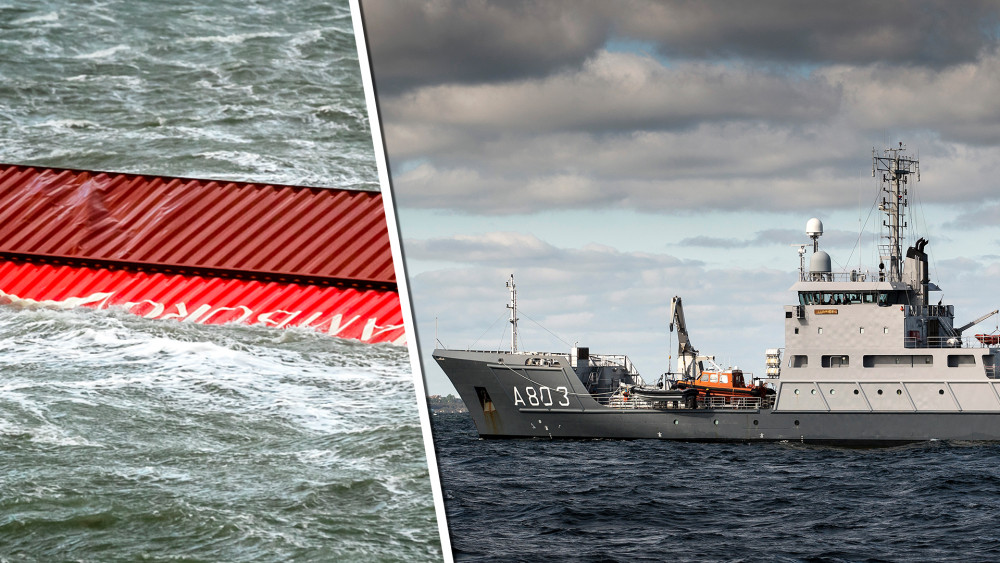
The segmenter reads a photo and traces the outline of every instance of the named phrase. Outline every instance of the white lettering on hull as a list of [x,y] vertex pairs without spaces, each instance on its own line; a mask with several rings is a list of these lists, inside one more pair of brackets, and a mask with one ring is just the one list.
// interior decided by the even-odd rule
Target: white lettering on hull
[[[360,321],[360,335],[354,337],[364,342],[385,340],[373,338],[403,329],[403,324],[378,325],[376,316],[364,319],[358,314],[345,321],[342,313],[336,313],[328,320],[313,324],[326,315],[323,311],[313,312],[295,323],[305,312],[301,311],[274,310],[257,313],[245,305],[215,307],[210,304],[202,304],[189,313],[186,302],[166,304],[147,299],[136,302],[126,302],[119,305],[129,312],[150,319],[174,319],[184,322],[210,323],[212,319],[236,312],[238,316],[224,322],[235,323],[262,324],[277,328],[300,326],[338,336]],[[63,308],[85,306],[102,309],[117,305],[113,300],[114,292],[98,292],[85,297],[72,297],[57,301],[26,299],[0,291],[0,302]],[[404,332],[390,341],[397,345],[406,345],[406,336]]]

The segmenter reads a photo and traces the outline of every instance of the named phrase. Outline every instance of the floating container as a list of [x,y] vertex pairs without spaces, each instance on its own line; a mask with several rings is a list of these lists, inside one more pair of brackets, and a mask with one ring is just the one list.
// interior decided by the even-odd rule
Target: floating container
[[206,323],[252,323],[278,327],[304,326],[333,335],[370,342],[406,343],[382,198],[378,192],[166,177],[0,164],[0,302],[57,306],[122,307],[144,317]]

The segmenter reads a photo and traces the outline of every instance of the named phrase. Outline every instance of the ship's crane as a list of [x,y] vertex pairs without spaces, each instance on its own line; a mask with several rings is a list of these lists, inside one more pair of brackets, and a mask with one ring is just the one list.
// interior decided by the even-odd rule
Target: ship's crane
[[697,350],[693,348],[689,338],[684,316],[681,297],[674,295],[671,305],[671,314],[670,331],[672,332],[676,329],[678,336],[678,371],[686,379],[695,379],[699,374],[698,363],[699,355]]
[[966,324],[959,328],[955,329],[960,337],[963,331],[979,323],[1000,312],[1000,308],[984,315]]

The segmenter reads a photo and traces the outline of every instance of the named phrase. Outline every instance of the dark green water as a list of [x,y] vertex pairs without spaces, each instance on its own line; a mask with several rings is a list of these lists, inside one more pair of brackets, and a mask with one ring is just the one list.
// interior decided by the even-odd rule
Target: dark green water
[[279,331],[254,327],[224,327],[148,320],[115,311],[19,309],[0,307],[0,554],[15,560],[127,560],[150,559],[239,560],[430,559],[439,557],[436,527],[406,350],[397,346],[356,344],[303,330]]
[[[400,347],[361,345],[303,331],[278,331],[249,327],[211,327],[145,320],[114,312],[30,310],[0,306],[0,561],[106,561],[173,560],[238,561],[420,560],[440,558],[440,547],[407,352]],[[0,162],[198,177],[372,189],[378,185],[349,9],[345,2],[106,2],[41,1],[0,3]]]
[[0,160],[7,162],[198,177],[240,179],[338,187],[378,188],[372,144],[348,2],[303,1],[261,2],[231,0],[163,2],[113,0],[88,3],[43,0],[0,4]]

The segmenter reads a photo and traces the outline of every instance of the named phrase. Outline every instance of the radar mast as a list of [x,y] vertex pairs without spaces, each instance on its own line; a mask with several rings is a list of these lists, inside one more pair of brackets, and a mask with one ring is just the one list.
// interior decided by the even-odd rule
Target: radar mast
[[512,273],[506,285],[510,290],[510,302],[506,307],[510,309],[511,339],[511,353],[517,353],[517,322],[518,320],[516,314],[516,290],[514,282],[514,276]]
[[905,210],[908,206],[908,189],[909,177],[914,174],[919,182],[919,165],[918,160],[905,156],[905,146],[900,142],[898,148],[885,148],[880,155],[873,147],[873,177],[878,178],[883,197],[878,209],[886,213],[888,219],[882,222],[889,232],[883,236],[889,244],[879,244],[880,256],[880,279],[884,279],[884,262],[889,261],[888,281],[897,282],[902,281],[902,270],[903,258],[901,246],[904,229],[908,226],[905,220]]

